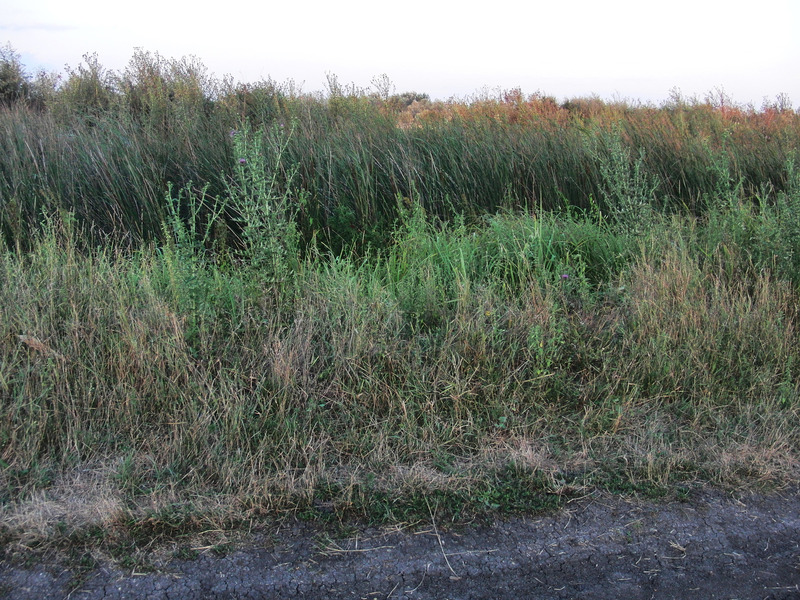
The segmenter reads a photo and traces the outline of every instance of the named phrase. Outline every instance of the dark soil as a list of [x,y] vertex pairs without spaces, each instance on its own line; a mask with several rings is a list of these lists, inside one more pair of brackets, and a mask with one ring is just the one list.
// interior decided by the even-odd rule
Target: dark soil
[[562,511],[543,516],[500,519],[492,524],[448,525],[441,523],[394,529],[354,528],[331,533],[331,529],[296,521],[248,534],[232,546],[184,550],[156,553],[147,570],[120,566],[120,562],[90,559],[89,566],[59,561],[46,565],[40,557],[33,566],[9,559],[0,564],[0,597],[20,600],[49,598],[114,599],[360,598],[457,599],[800,599],[800,494],[794,489],[771,495],[741,495],[736,498],[716,492],[704,492],[686,502],[658,503],[601,496],[570,502]]

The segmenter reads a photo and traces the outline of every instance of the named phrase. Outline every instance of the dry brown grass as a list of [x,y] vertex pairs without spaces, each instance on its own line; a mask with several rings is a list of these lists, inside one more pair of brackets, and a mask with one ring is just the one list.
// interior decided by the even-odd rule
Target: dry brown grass
[[[291,296],[281,299],[213,263],[182,263],[170,251],[132,257],[76,253],[63,236],[45,241],[31,256],[3,255],[0,335],[11,342],[0,346],[0,458],[2,462],[0,524],[7,538],[28,545],[82,538],[100,530],[159,536],[224,527],[272,514],[345,515],[404,521],[425,518],[429,503],[455,514],[551,507],[565,497],[602,488],[629,493],[668,494],[698,482],[727,486],[778,486],[799,480],[798,290],[766,269],[728,269],[695,251],[698,223],[676,220],[648,238],[612,281],[591,285],[574,263],[520,261],[513,278],[499,279],[493,262],[478,263],[476,245],[488,241],[468,230],[416,230],[417,247],[397,246],[418,270],[386,260],[316,259],[302,268]],[[535,233],[511,222],[497,231],[507,246],[512,228],[529,244]]]

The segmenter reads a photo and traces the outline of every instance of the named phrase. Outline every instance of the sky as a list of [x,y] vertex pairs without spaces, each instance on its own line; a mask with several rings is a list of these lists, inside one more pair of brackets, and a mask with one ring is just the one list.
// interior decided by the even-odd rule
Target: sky
[[800,0],[673,0],[664,3],[641,0],[501,0],[468,3],[463,0],[402,0],[394,3],[371,0],[269,0],[201,4],[182,0],[141,0],[125,3],[94,0],[0,0],[0,46],[11,45],[31,75],[41,69],[63,73],[66,64],[75,69],[87,54],[95,54],[106,70],[123,71],[137,48],[169,58],[197,57],[218,79],[226,75],[248,84],[268,78],[280,83],[291,80],[304,92],[326,91],[329,74],[343,84],[374,91],[373,82],[386,74],[396,93],[411,91],[428,94],[434,99],[470,99],[519,87],[524,94],[541,93],[561,101],[582,97],[660,104],[678,92],[686,99],[724,96],[736,104],[760,107],[782,95],[800,109]]

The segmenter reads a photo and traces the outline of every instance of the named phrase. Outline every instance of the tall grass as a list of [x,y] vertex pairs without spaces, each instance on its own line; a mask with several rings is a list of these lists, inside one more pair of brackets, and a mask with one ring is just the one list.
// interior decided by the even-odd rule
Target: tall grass
[[[160,238],[165,186],[208,185],[212,197],[224,192],[226,182],[234,177],[233,144],[228,132],[247,126],[264,134],[263,149],[282,177],[294,174],[292,192],[307,199],[297,222],[303,240],[323,242],[337,252],[354,243],[380,245],[397,219],[397,196],[419,200],[428,212],[449,220],[456,215],[478,216],[500,208],[533,207],[551,210],[568,206],[588,209],[594,201],[605,214],[616,210],[615,192],[609,188],[609,170],[628,170],[648,197],[657,190],[659,205],[704,212],[708,199],[738,188],[750,196],[765,190],[781,193],[788,184],[786,165],[796,152],[800,126],[797,114],[780,102],[757,109],[731,106],[725,99],[691,100],[675,97],[661,107],[608,103],[595,99],[574,99],[559,105],[551,98],[512,91],[494,98],[432,103],[423,96],[394,96],[335,85],[328,96],[301,93],[293,86],[268,81],[247,85],[214,80],[195,59],[171,60],[139,50],[120,73],[106,72],[91,55],[77,68],[69,70],[65,82],[28,108],[21,100],[0,114],[0,191],[2,198],[1,226],[7,241],[27,239],[44,214],[59,208],[73,212],[81,223],[100,232],[129,235],[135,242]],[[291,126],[293,134],[287,144],[276,143],[272,138]]]
[[[434,497],[452,514],[552,506],[572,493],[597,488],[659,494],[703,480],[729,486],[797,482],[800,421],[798,328],[800,188],[795,162],[798,116],[782,108],[754,111],[680,101],[658,108],[508,95],[465,103],[410,102],[341,90],[324,99],[266,82],[254,87],[214,88],[197,67],[143,54],[123,74],[112,77],[91,60],[43,111],[19,105],[0,110],[0,221],[4,236],[0,265],[0,508],[4,534],[28,542],[106,528],[161,532],[291,510],[317,517],[326,509],[378,519],[410,520]],[[76,487],[96,509],[74,510]]]
[[[12,516],[43,494],[56,502],[65,489],[60,482],[77,466],[90,467],[101,499],[117,498],[111,521],[143,524],[187,518],[225,505],[224,519],[280,510],[314,511],[319,502],[373,518],[404,519],[422,493],[451,498],[450,511],[476,511],[505,506],[529,507],[577,487],[659,491],[706,480],[726,484],[796,481],[800,404],[797,291],[787,273],[759,267],[745,247],[710,248],[708,240],[723,238],[743,208],[721,205],[713,218],[677,217],[661,220],[650,234],[621,233],[612,222],[551,215],[499,215],[480,225],[444,224],[417,205],[402,208],[388,252],[369,256],[307,257],[291,265],[293,286],[276,290],[178,234],[165,248],[122,252],[109,247],[81,251],[73,221],[50,220],[27,253],[4,252],[1,267],[2,330],[0,452],[7,532],[15,531]],[[777,225],[767,212],[753,224],[755,235]],[[66,531],[89,525],[71,521]]]

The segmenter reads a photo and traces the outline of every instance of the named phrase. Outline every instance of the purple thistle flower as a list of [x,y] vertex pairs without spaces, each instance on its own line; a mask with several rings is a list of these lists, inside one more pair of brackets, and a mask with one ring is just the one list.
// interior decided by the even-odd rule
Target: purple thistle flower
[[560,278],[564,280],[569,279],[570,275],[568,274],[562,274]]
[[231,138],[235,137],[238,133],[238,131],[233,129],[231,131],[230,129],[229,135]]
[[242,165],[246,163],[247,162],[245,158],[239,158],[238,162]]

